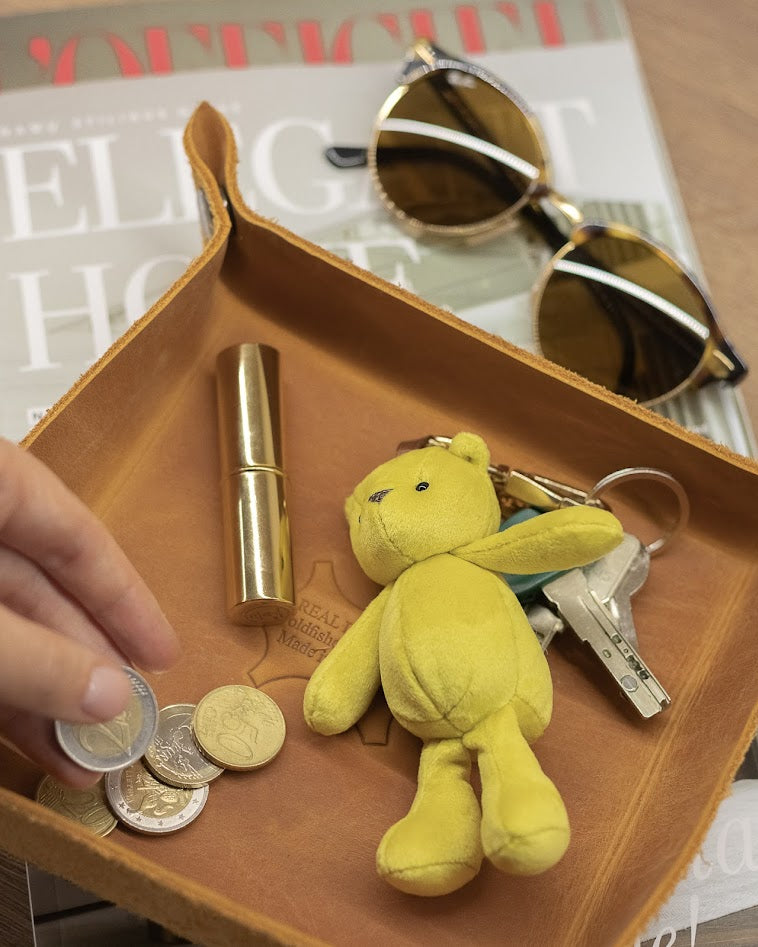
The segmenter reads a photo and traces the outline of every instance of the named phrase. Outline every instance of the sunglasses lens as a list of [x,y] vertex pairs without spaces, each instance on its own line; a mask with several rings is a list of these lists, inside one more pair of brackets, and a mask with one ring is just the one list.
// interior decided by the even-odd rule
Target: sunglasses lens
[[432,71],[412,82],[380,123],[376,145],[376,171],[386,196],[405,215],[426,225],[442,227],[467,227],[485,222],[507,211],[523,197],[538,178],[544,166],[544,160],[537,136],[527,117],[509,97],[482,79],[467,72],[449,69]]
[[665,255],[640,238],[610,234],[601,228],[592,228],[596,233],[553,262],[551,272],[536,303],[538,339],[544,356],[618,393],[646,404],[661,398],[686,381],[700,364],[710,332],[710,312],[706,300],[693,282]]

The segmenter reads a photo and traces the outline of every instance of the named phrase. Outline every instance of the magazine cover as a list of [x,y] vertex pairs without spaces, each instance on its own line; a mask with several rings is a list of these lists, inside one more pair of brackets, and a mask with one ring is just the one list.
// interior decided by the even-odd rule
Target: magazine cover
[[[364,167],[338,171],[323,158],[327,145],[366,145],[377,110],[395,85],[405,50],[419,34],[491,71],[520,94],[539,117],[550,150],[556,187],[590,216],[633,224],[668,245],[696,271],[700,269],[621,8],[614,0],[451,3],[444,0],[349,3],[337,0],[318,12],[304,0],[284,4],[263,0],[253,5],[236,0],[162,2],[0,18],[0,434],[18,441],[94,360],[167,289],[201,247],[197,199],[181,143],[185,123],[198,102],[207,100],[226,114],[236,130],[244,197],[260,213],[522,347],[534,349],[528,296],[547,252],[517,228],[486,244],[458,248],[424,244],[404,235],[385,214]],[[736,864],[749,865],[756,853],[745,833],[750,799],[739,796],[667,909],[645,935],[659,942],[687,926],[694,944],[698,922],[718,915]],[[748,455],[754,451],[753,435],[736,391],[713,388],[684,395],[659,410],[675,420]],[[723,899],[708,902],[707,885]]]
[[[632,224],[666,244],[694,270],[700,269],[657,131],[621,9],[614,1],[419,5],[403,0],[390,5],[334,3],[317,19],[309,4],[225,3],[169,2],[5,18],[0,31],[0,308],[2,319],[0,433],[18,440],[94,359],[171,284],[200,246],[196,197],[181,145],[182,129],[196,104],[204,99],[223,111],[234,125],[240,149],[240,176],[248,203],[262,214],[520,346],[534,350],[529,292],[550,252],[518,228],[479,247],[432,246],[405,236],[385,214],[365,168],[335,169],[323,158],[330,144],[367,144],[376,112],[395,85],[404,53],[415,36],[426,35],[444,48],[484,66],[518,92],[537,114],[551,153],[556,188],[592,217]],[[735,391],[713,387],[681,397],[659,409],[679,422],[749,455],[753,437]]]

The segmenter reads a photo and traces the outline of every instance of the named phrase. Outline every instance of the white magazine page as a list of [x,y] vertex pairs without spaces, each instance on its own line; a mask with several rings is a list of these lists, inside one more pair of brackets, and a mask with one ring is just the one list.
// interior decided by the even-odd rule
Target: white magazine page
[[[2,323],[0,433],[17,440],[70,385],[175,279],[200,246],[195,194],[181,146],[182,129],[193,108],[204,98],[225,113],[234,126],[240,150],[240,179],[248,204],[266,216],[520,346],[534,350],[529,292],[550,253],[518,228],[477,247],[432,245],[409,238],[389,219],[373,189],[367,169],[334,169],[322,155],[326,145],[368,143],[376,111],[395,84],[398,62],[344,65],[280,65],[181,73],[170,76],[90,81],[83,86],[7,91],[0,97],[0,304]],[[520,93],[537,113],[550,148],[556,187],[592,217],[633,224],[672,248],[694,270],[698,265],[659,146],[630,40],[613,39],[600,42],[487,53],[476,60]],[[714,387],[683,395],[660,410],[686,426],[747,454],[752,453],[751,430],[732,388]],[[149,174],[143,160],[149,149]]]

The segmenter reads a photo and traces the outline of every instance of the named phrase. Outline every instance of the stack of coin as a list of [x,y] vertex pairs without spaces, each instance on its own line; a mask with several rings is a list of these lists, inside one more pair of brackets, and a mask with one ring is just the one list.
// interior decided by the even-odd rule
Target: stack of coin
[[147,682],[133,668],[125,668],[132,682],[133,697],[125,711],[113,720],[98,724],[73,724],[56,721],[55,730],[60,747],[72,760],[87,769],[105,774],[104,780],[91,790],[74,790],[47,776],[37,789],[37,801],[93,829],[98,835],[106,835],[119,822],[137,831],[150,834],[166,834],[189,824],[201,813],[209,794],[209,784],[227,769],[239,771],[258,769],[274,759],[283,745],[286,730],[284,718],[277,704],[263,692],[245,685],[225,685],[206,694],[198,704],[173,704],[158,711],[157,701]]

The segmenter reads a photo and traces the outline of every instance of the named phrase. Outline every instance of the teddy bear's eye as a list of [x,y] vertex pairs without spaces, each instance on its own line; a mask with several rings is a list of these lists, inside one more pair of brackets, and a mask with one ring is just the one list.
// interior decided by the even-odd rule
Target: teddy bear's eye
[[416,491],[417,491],[421,492],[429,488],[429,483],[423,481],[419,483],[415,486]]

